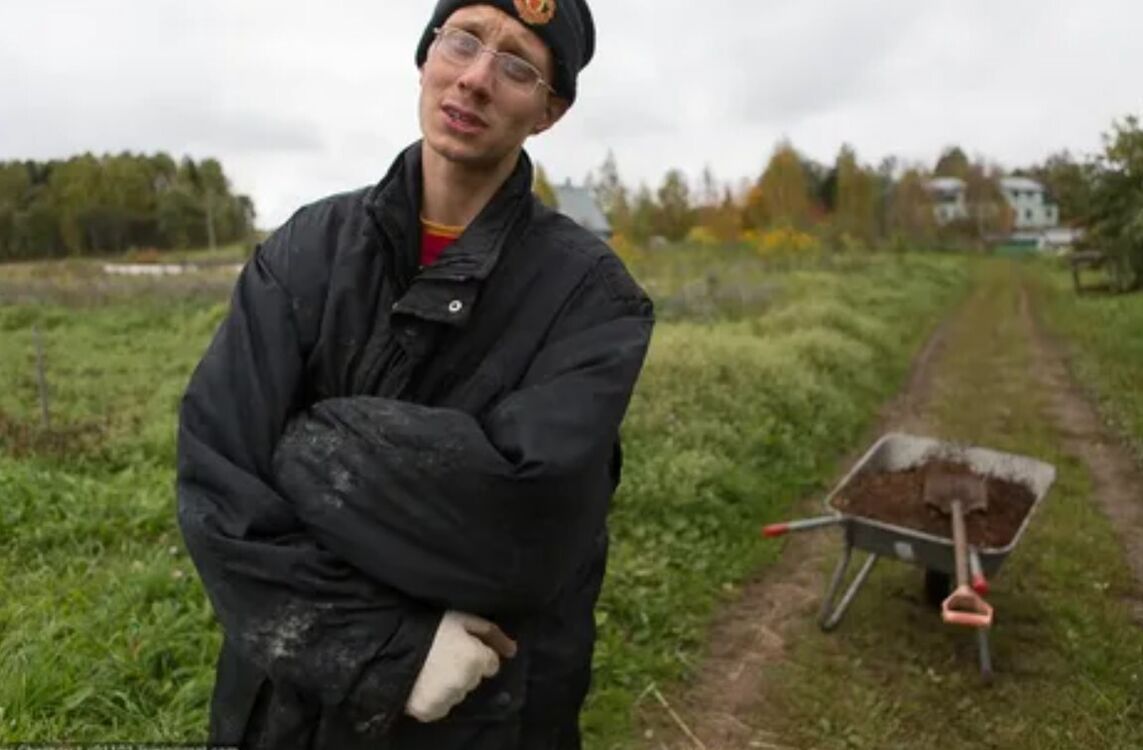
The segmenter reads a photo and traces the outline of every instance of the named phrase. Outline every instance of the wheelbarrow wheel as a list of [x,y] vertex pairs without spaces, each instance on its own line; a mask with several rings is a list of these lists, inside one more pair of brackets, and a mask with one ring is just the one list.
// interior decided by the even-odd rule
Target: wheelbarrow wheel
[[926,603],[935,610],[939,611],[944,601],[952,591],[952,579],[950,575],[934,569],[925,569],[924,578],[924,598]]

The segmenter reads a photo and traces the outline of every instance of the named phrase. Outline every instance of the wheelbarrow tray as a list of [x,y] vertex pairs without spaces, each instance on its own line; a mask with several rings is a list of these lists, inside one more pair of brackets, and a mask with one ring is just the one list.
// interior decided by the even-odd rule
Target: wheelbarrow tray
[[828,512],[838,516],[844,526],[848,544],[879,556],[885,556],[955,576],[955,555],[952,539],[862,516],[847,514],[834,506],[836,499],[845,493],[858,476],[872,472],[890,472],[908,470],[933,460],[946,460],[966,464],[977,474],[985,477],[1009,480],[1025,486],[1034,496],[1034,501],[1010,543],[1000,548],[976,548],[983,572],[991,578],[1018,542],[1055,479],[1056,471],[1052,465],[1028,457],[901,433],[887,433],[878,439],[824,500]]

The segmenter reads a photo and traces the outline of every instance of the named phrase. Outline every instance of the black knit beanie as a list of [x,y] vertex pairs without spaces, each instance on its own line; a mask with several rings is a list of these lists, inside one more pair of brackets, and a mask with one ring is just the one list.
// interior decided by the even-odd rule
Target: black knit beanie
[[588,63],[594,54],[595,34],[593,20],[586,0],[439,0],[417,48],[416,63],[419,68],[424,64],[430,46],[434,39],[434,29],[442,26],[453,12],[468,5],[483,4],[493,6],[514,17],[539,36],[551,51],[555,64],[555,75],[551,85],[558,95],[571,102],[575,100],[577,75]]

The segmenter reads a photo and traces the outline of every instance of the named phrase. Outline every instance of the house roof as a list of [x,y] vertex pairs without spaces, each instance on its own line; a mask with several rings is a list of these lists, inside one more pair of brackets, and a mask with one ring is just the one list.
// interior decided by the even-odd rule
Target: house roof
[[938,177],[930,179],[927,183],[927,187],[932,191],[949,192],[961,191],[965,189],[965,183],[962,179],[954,177]]
[[610,224],[595,200],[591,192],[585,188],[573,186],[569,183],[554,187],[559,211],[575,221],[590,231],[598,233],[611,232]]
[[1045,188],[1040,182],[1026,177],[1003,177],[1000,181],[1002,188],[1006,190],[1044,192]]

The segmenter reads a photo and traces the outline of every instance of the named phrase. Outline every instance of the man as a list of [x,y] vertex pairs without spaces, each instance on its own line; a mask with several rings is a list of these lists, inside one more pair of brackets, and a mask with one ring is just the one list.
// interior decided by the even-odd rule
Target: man
[[532,170],[522,142],[556,124],[576,97],[576,76],[593,55],[595,29],[585,0],[440,0],[418,46],[422,140],[402,153],[378,186],[304,207],[261,246],[238,280],[228,315],[192,378],[181,406],[177,495],[180,527],[225,633],[211,712],[212,742],[267,748],[562,749],[579,747],[578,714],[588,688],[594,632],[592,612],[602,580],[607,542],[605,517],[620,471],[618,430],[646,351],[653,323],[650,301],[607,247],[569,220],[543,207],[531,194]]

